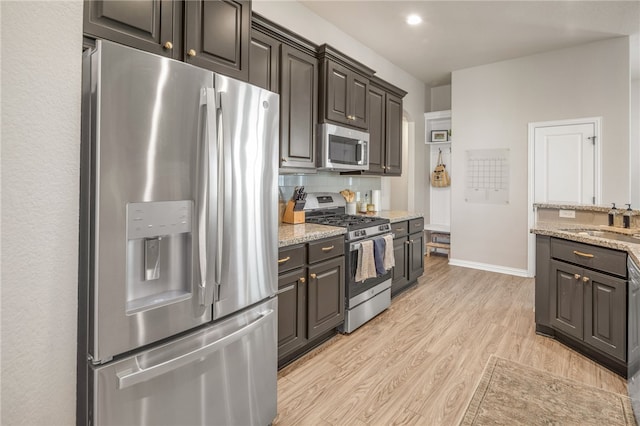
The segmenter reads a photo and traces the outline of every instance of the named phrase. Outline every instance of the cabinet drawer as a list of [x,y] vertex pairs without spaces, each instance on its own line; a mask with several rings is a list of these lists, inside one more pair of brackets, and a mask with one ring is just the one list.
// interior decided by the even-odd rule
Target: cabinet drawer
[[424,230],[424,218],[416,218],[418,219],[413,219],[409,221],[409,233],[414,234],[412,233],[423,232]]
[[391,225],[391,230],[394,234],[394,238],[400,237],[403,236],[408,235],[409,231],[409,222],[407,221],[401,221],[403,222],[399,222],[393,223]]
[[551,257],[557,259],[586,267],[592,269],[597,270],[627,278],[626,253],[621,251],[555,238],[551,238]]
[[298,245],[279,249],[278,264],[278,272],[280,273],[296,268],[304,266],[306,262],[305,249],[305,245]]
[[313,263],[338,256],[343,255],[344,253],[344,237],[340,236],[340,237],[322,240],[315,242],[311,242],[308,244],[309,254],[309,263]]

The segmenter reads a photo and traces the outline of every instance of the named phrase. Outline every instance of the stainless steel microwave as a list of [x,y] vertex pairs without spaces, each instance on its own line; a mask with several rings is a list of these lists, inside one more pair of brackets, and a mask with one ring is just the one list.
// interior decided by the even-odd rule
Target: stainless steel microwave
[[319,169],[324,170],[352,171],[369,169],[369,133],[327,123],[318,124],[318,142],[319,152],[317,165]]

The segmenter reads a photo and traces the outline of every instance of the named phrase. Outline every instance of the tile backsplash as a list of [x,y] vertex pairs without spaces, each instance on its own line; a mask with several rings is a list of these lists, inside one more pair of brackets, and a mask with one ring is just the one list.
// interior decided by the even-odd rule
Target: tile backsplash
[[360,192],[363,199],[365,193],[370,193],[371,190],[381,190],[381,177],[373,176],[347,176],[329,172],[318,172],[317,174],[309,175],[279,175],[278,186],[279,184],[279,191],[280,213],[282,213],[284,204],[291,199],[295,186],[305,186],[305,192],[340,192],[341,190],[348,189],[355,192]]

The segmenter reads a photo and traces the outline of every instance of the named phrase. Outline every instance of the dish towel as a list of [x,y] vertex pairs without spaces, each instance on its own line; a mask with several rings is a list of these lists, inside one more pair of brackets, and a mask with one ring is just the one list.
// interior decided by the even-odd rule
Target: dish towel
[[375,267],[377,275],[383,275],[386,271],[383,264],[384,263],[385,247],[386,244],[384,238],[378,238],[373,241],[374,243],[374,253]]
[[387,235],[383,237],[386,244],[385,247],[383,262],[383,266],[385,270],[389,270],[395,266],[395,261],[393,243],[393,235]]
[[370,241],[363,241],[360,248],[358,250],[358,260],[355,279],[357,283],[363,281],[366,279],[376,277],[376,270],[375,265],[373,241],[369,240]]

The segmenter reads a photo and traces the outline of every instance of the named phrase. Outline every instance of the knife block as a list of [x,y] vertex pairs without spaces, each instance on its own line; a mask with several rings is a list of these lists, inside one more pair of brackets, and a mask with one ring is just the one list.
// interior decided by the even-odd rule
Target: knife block
[[295,205],[295,201],[288,201],[284,214],[283,219],[284,223],[294,224],[305,223],[305,212],[301,210],[296,212],[294,209]]

